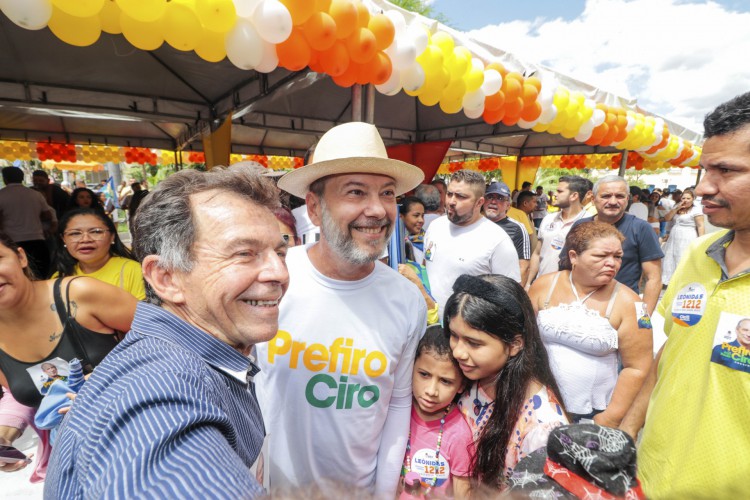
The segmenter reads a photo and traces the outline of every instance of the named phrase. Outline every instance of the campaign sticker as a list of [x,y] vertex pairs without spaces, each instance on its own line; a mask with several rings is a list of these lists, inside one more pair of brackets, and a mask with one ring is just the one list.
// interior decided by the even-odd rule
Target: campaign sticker
[[702,318],[705,312],[707,295],[705,287],[699,283],[691,283],[680,290],[677,294],[672,304],[672,317],[674,322],[679,325],[687,327],[696,325]]
[[650,316],[648,312],[646,304],[643,302],[635,302],[635,310],[637,319],[638,329],[652,329],[652,324]]
[[558,251],[562,249],[565,243],[565,238],[562,234],[561,236],[559,233],[554,235],[552,239],[551,246],[554,250],[558,250]]
[[57,357],[32,366],[26,369],[33,381],[36,387],[42,395],[46,395],[54,382],[58,380],[68,381],[69,371],[69,363],[61,358]]
[[737,371],[750,373],[750,316],[746,316],[722,312],[717,323],[711,356],[711,361]]
[[427,244],[424,254],[426,260],[431,261],[433,261],[434,256],[436,249],[436,245],[434,241],[429,241]]
[[450,466],[444,456],[435,457],[435,449],[430,449],[424,448],[419,450],[412,456],[411,463],[411,471],[416,472],[420,475],[422,486],[427,487],[433,486],[433,480],[435,487],[439,487],[447,481],[450,477]]

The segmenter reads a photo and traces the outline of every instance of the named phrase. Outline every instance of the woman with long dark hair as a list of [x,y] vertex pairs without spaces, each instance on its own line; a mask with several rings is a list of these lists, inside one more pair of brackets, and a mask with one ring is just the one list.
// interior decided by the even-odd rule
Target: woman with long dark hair
[[445,306],[444,325],[449,334],[452,351],[464,375],[473,382],[459,400],[459,407],[473,431],[476,442],[476,454],[472,462],[472,476],[475,481],[489,486],[502,488],[520,459],[546,444],[546,440],[552,429],[568,421],[559,397],[560,392],[549,365],[547,354],[539,334],[532,305],[524,289],[513,279],[498,275],[469,276],[461,275],[453,286],[454,292]]
[[425,232],[423,228],[424,224],[425,205],[418,197],[410,196],[402,200],[399,208],[400,216],[404,223],[407,234],[406,236],[412,247],[414,252],[414,261],[422,265],[424,261],[424,236]]
[[101,211],[93,208],[84,208],[67,212],[58,224],[58,240],[55,259],[56,274],[52,277],[79,276],[89,276],[126,290],[140,300],[145,299],[145,288],[140,265],[129,250],[120,239],[113,221]]
[[80,208],[92,208],[104,211],[102,204],[98,196],[91,189],[84,187],[78,187],[71,194],[68,210],[72,210]]

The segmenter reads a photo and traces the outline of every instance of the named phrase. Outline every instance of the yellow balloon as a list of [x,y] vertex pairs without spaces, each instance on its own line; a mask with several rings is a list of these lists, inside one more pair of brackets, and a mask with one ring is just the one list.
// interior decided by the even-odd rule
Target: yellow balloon
[[123,13],[135,20],[146,23],[157,21],[164,15],[169,0],[115,0]]
[[136,20],[128,15],[123,11],[120,18],[120,23],[123,35],[134,46],[142,50],[154,50],[160,47],[164,40],[161,30],[161,25],[160,21],[144,22]]
[[106,0],[103,7],[99,13],[99,17],[102,31],[112,34],[119,34],[123,32],[120,25],[120,17],[121,11],[116,1],[114,0]]
[[455,43],[452,37],[447,33],[441,31],[434,34],[431,39],[431,44],[436,45],[442,52],[446,58],[452,54],[455,47]]
[[188,3],[171,2],[168,6],[166,11],[161,21],[165,41],[177,50],[188,51],[195,49],[203,36],[203,28],[201,22],[195,12]]
[[471,67],[468,71],[464,77],[467,92],[472,92],[478,90],[484,82],[484,72],[476,68]]
[[440,108],[444,113],[449,114],[454,114],[460,112],[462,108],[462,99],[454,100],[441,99],[439,102]]
[[426,106],[434,106],[439,102],[440,98],[440,94],[432,92],[422,92],[418,97],[419,101]]
[[52,0],[53,5],[62,11],[72,16],[81,17],[89,17],[97,15],[103,7],[105,0]]
[[196,0],[196,11],[205,29],[220,33],[226,33],[233,27],[237,18],[234,3],[230,0]]
[[222,60],[226,57],[225,40],[225,34],[214,32],[208,30],[204,30],[203,37],[196,47],[195,50],[196,54],[203,59],[209,62],[218,62]]
[[444,56],[440,49],[436,45],[430,44],[426,48],[416,59],[423,67],[426,74],[434,74],[442,69]]
[[101,31],[99,19],[97,15],[83,18],[70,15],[53,6],[53,13],[48,24],[49,29],[61,40],[71,45],[78,46],[88,46],[96,42],[100,38]]
[[[450,81],[443,91],[441,101],[455,101],[457,100],[462,102],[463,97],[466,92],[466,87],[463,79],[459,78],[459,79]],[[459,108],[460,111],[460,105]]]

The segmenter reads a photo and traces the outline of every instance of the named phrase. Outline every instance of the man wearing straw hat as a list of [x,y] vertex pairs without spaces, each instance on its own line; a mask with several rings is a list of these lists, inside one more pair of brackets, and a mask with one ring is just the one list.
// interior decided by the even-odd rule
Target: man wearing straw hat
[[278,335],[268,343],[258,346],[260,401],[269,435],[269,460],[271,488],[298,487],[328,479],[379,494],[394,497],[406,446],[410,418],[412,365],[416,346],[426,326],[426,307],[417,287],[377,260],[385,249],[398,218],[396,197],[414,188],[423,180],[423,171],[412,165],[388,158],[383,142],[375,126],[355,121],[334,127],[321,137],[311,163],[280,178],[278,188],[306,199],[310,219],[321,228],[321,241],[291,249],[287,256],[291,285],[281,307]]

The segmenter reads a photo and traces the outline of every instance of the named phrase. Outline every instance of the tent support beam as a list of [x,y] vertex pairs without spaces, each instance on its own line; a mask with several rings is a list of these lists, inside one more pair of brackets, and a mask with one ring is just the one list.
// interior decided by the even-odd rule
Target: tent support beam
[[619,170],[618,174],[620,177],[624,177],[626,169],[627,169],[627,158],[629,151],[627,150],[623,150],[619,168]]
[[362,87],[359,83],[352,86],[351,93],[351,105],[352,113],[351,120],[354,122],[359,122],[363,121],[362,98]]
[[368,84],[366,88],[366,105],[365,120],[367,123],[374,124],[375,122],[375,90],[373,84]]

